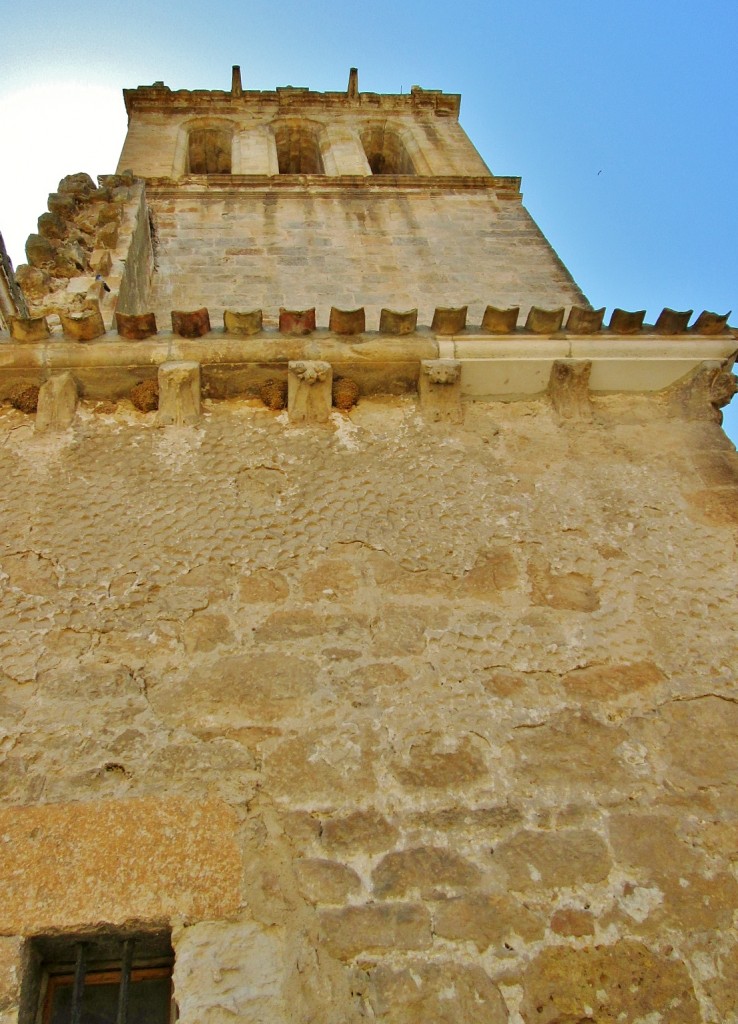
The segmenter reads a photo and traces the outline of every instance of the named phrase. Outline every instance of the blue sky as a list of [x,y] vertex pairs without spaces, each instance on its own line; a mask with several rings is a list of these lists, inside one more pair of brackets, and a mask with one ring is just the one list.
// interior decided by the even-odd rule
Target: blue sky
[[[0,226],[15,262],[22,260],[22,244],[62,174],[83,169],[94,175],[113,169],[126,127],[120,89],[159,80],[174,88],[229,88],[231,64],[240,64],[246,89],[302,84],[318,90],[344,88],[350,65],[358,66],[362,90],[405,91],[415,84],[462,94],[461,122],[494,173],[522,175],[526,204],[593,304],[646,310],[651,322],[663,306],[737,312],[731,320],[738,323],[738,203],[735,196],[738,153],[738,63],[735,59],[738,7],[737,2],[644,0],[531,0],[446,3],[377,0],[365,5],[328,0],[319,6],[291,0],[130,3],[105,7],[34,0],[33,5],[12,5],[3,14],[3,63],[0,69]],[[49,112],[28,123],[24,113],[41,101]],[[738,407],[730,410],[732,437],[738,440]]]

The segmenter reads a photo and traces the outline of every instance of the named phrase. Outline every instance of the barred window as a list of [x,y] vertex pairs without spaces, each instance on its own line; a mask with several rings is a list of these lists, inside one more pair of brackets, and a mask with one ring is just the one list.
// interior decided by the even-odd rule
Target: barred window
[[172,1024],[176,1019],[176,1008],[173,1000],[172,981],[173,954],[169,934],[111,935],[69,938],[53,937],[36,939],[34,945],[41,961],[40,984],[40,1024]]

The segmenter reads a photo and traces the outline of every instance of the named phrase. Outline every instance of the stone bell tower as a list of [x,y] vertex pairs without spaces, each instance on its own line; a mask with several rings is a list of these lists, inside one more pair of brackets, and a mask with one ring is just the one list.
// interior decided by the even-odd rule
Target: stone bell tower
[[271,92],[244,92],[236,67],[230,92],[173,92],[161,84],[124,91],[130,125],[118,167],[145,179],[158,245],[158,271],[149,305],[166,320],[170,309],[202,304],[218,314],[243,303],[245,295],[273,324],[276,309],[287,304],[317,307],[318,321],[327,322],[330,305],[346,309],[364,305],[368,324],[376,326],[383,305],[403,310],[418,306],[420,323],[430,323],[435,306],[465,306],[480,319],[486,303],[520,307],[583,304],[584,298],[522,205],[519,179],[492,175],[458,123],[460,97],[414,87],[408,95],[384,95],[358,92],[358,73],[352,69],[346,93],[316,93],[304,88],[283,87]]
[[28,263],[16,272],[24,293],[0,338],[0,895],[0,1024],[262,1024],[712,1024],[738,1020],[738,812],[737,455],[720,428],[720,408],[732,398],[738,333],[722,313],[662,310],[651,324],[643,311],[592,309],[521,204],[520,180],[491,174],[458,124],[459,96],[417,88],[404,96],[362,93],[353,70],[345,93],[246,92],[236,68],[230,91],[171,91],[161,83],[125,92],[130,124],[117,173],[63,178],[27,244]]

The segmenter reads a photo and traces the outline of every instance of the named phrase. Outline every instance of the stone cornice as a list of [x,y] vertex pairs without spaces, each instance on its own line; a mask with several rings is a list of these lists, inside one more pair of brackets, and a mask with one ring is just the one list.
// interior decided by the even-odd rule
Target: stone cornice
[[210,112],[237,114],[249,109],[270,110],[275,117],[279,114],[303,114],[311,110],[348,111],[425,114],[440,117],[458,118],[461,98],[459,94],[446,94],[439,90],[428,90],[414,86],[408,94],[384,94],[364,92],[351,96],[344,92],[317,92],[304,88],[284,87],[271,91],[243,90],[240,94],[222,90],[172,90],[161,82],[153,85],[123,90],[126,109],[129,115],[136,111],[175,112],[187,114]]
[[277,191],[300,192],[307,190],[314,194],[351,193],[379,194],[405,192],[444,191],[493,191],[500,200],[522,200],[519,177],[486,175],[474,176],[452,175],[344,175],[340,176],[279,174],[274,175],[190,175],[179,179],[163,178],[145,178],[149,198],[175,198],[182,195],[194,196],[238,194],[247,191],[257,194]]

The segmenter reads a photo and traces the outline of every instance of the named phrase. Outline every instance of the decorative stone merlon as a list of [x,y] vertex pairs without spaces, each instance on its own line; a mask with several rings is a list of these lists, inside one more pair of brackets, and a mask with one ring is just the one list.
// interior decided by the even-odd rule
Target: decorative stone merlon
[[99,309],[91,309],[81,313],[59,314],[64,334],[68,339],[79,341],[90,341],[98,338],[105,334],[105,326]]
[[511,333],[515,331],[519,314],[519,306],[504,309],[488,305],[485,310],[483,317],[481,326],[483,330],[492,333]]
[[592,417],[592,408],[589,390],[589,384],[592,365],[590,360],[575,361],[555,360],[552,367],[549,384],[549,392],[553,406],[560,420],[570,422],[589,422]]
[[193,311],[179,311],[173,310],[171,314],[172,320],[172,328],[174,333],[186,338],[195,338],[202,337],[210,331],[209,313],[206,307]]
[[565,310],[563,307],[554,309],[546,309],[534,306],[529,311],[525,326],[526,330],[534,333],[547,334],[558,332],[562,327]]
[[316,324],[315,307],[305,310],[288,310],[282,307],[279,311],[279,332],[286,335],[306,335],[315,330]]
[[230,310],[224,310],[224,328],[227,333],[246,336],[250,336],[260,333],[263,328],[263,314],[261,309],[241,312]]
[[379,331],[383,334],[402,335],[410,334],[415,332],[417,327],[418,309],[416,308],[406,311],[397,311],[386,308],[382,308],[380,315]]
[[654,329],[656,333],[665,335],[678,334],[686,331],[689,320],[694,310],[680,311],[676,311],[667,307],[660,313],[655,325]]
[[596,333],[601,330],[605,312],[605,307],[595,310],[590,309],[578,306],[572,306],[566,324],[566,331],[572,333],[583,334]]
[[364,332],[366,327],[365,318],[365,311],[363,307],[353,310],[342,310],[332,306],[330,313],[329,324],[329,329],[335,333],[345,335],[355,335]]
[[157,327],[154,313],[132,314],[126,314],[116,311],[116,321],[117,331],[120,336],[130,340],[143,340],[157,334]]
[[66,372],[52,377],[40,386],[39,392],[35,428],[36,432],[49,432],[66,430],[73,422],[77,405],[78,396],[76,384],[70,373]]
[[289,361],[288,366],[288,412],[290,422],[295,424],[310,423],[326,423],[330,418],[332,402],[332,368],[329,363],[321,361]]
[[466,325],[467,311],[467,306],[457,308],[441,307],[436,307],[431,325],[431,329],[438,334],[447,335],[451,335],[459,333],[463,331]]
[[726,329],[732,310],[723,315],[705,310],[700,313],[691,330],[694,333],[706,335],[713,335],[722,333]]
[[201,411],[200,378],[200,363],[188,361],[175,361],[161,364],[158,370],[159,396],[159,406],[157,416],[157,424],[161,426],[168,425],[191,425],[199,420]]
[[637,333],[641,330],[644,320],[646,314],[646,310],[634,311],[627,311],[617,307],[613,309],[610,321],[609,328],[611,332],[619,334],[633,334]]
[[11,317],[9,320],[10,333],[13,340],[23,343],[31,343],[43,341],[49,337],[50,333],[47,321],[45,317],[24,318],[18,317]]
[[443,422],[458,423],[462,422],[463,416],[461,401],[461,362],[453,359],[421,360],[419,380],[419,393],[421,409],[425,418],[433,422]]

